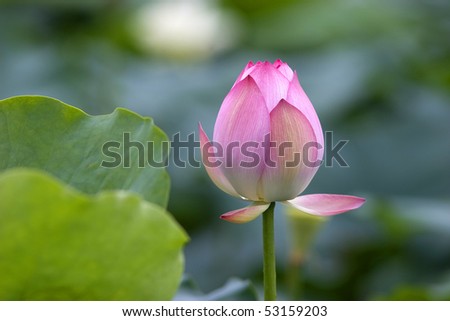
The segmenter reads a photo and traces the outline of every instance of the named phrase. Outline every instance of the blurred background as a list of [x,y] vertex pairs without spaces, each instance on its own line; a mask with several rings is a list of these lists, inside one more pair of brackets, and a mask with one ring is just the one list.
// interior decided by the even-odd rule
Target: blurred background
[[[323,220],[288,211],[280,205],[276,209],[276,234],[280,299],[311,300],[450,299],[450,2],[446,0],[303,0],[216,0],[153,1],[137,0],[0,0],[0,99],[21,94],[49,95],[93,114],[109,113],[118,105],[151,117],[170,137],[179,132],[182,139],[196,130],[199,120],[210,136],[221,102],[247,61],[282,59],[298,72],[301,83],[317,110],[324,131],[333,131],[335,144],[339,139],[350,140],[341,153],[350,167],[322,167],[305,193],[350,193],[366,197],[368,202],[360,210]],[[240,226],[220,221],[218,215],[246,204],[223,193],[214,186],[202,168],[177,168],[171,164],[172,189],[169,209],[192,238],[186,249],[186,277],[203,293],[210,293],[234,277],[251,281],[257,291],[261,292],[262,266],[261,219]]]

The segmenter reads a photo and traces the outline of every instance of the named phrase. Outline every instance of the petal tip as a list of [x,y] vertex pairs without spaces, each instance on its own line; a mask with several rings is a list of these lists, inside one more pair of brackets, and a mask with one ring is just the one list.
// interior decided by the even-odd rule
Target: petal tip
[[330,194],[311,194],[309,195],[303,195],[287,202],[287,204],[304,212],[309,214],[321,216],[330,216],[344,213],[348,211],[357,209],[365,203],[365,198],[350,195]]
[[354,208],[352,209],[356,209],[362,206],[366,201],[366,199],[361,197],[355,196],[350,196],[348,197],[352,197],[354,201]]
[[254,203],[247,207],[229,212],[221,215],[219,218],[232,223],[241,224],[249,222],[255,219],[265,211],[270,205],[270,203]]

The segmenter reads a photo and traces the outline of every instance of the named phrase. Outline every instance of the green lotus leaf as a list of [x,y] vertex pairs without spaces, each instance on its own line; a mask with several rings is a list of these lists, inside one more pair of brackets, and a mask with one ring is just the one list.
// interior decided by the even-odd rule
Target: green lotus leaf
[[[144,200],[136,194],[124,191],[104,191],[92,196],[78,191],[42,171],[18,168],[5,171],[0,175],[0,300],[166,300],[172,298],[178,288],[183,270],[182,248],[188,238],[183,230],[163,208]],[[68,110],[67,117],[72,117],[76,111]]]
[[93,194],[106,190],[129,190],[140,194],[148,201],[166,207],[168,200],[170,184],[169,177],[163,165],[167,158],[169,145],[167,137],[153,122],[152,118],[142,117],[126,109],[118,108],[111,114],[95,116],[90,116],[79,109],[52,98],[37,96],[17,96],[0,101],[0,170],[16,167],[29,167],[43,170],[55,176],[66,183],[87,194]]

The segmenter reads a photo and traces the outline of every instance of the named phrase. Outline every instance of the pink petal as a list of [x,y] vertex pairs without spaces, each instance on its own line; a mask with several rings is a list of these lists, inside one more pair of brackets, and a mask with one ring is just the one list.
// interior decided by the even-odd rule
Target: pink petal
[[286,100],[291,104],[297,108],[307,117],[309,121],[312,125],[317,141],[322,147],[319,151],[319,159],[322,160],[324,151],[324,141],[322,129],[319,119],[315,110],[311,102],[301,86],[298,79],[296,72],[295,71],[292,80],[289,87]]
[[250,68],[254,66],[254,63],[251,61],[250,60],[244,69],[243,69],[237,78],[234,84],[233,83],[233,87],[240,81],[246,77],[247,77],[249,73],[247,72]]
[[270,205],[270,203],[260,203],[256,202],[251,205],[242,209],[235,210],[224,214],[219,217],[222,219],[234,223],[239,223],[237,224],[245,223],[251,221],[255,219],[265,211]]
[[[308,119],[296,108],[283,99],[270,114],[271,138],[271,142],[275,143],[274,147],[270,148],[270,160],[266,160],[265,164],[266,166],[260,182],[259,187],[265,201],[282,201],[294,198],[306,188],[319,168],[320,164],[317,160],[318,152],[314,145],[316,138],[312,127]],[[273,160],[273,164],[269,163]]]
[[283,62],[279,59],[278,59],[274,62],[273,66],[277,69],[290,81],[291,81],[294,75],[294,73],[291,68],[287,64]]
[[365,199],[359,197],[347,195],[327,194],[312,194],[308,195],[303,195],[296,198],[285,203],[297,209],[309,214],[321,216],[329,216],[347,212],[347,211],[359,208],[365,201]]
[[[250,76],[237,83],[231,90],[223,102],[216,120],[214,131],[214,141],[218,142],[222,147],[224,152],[224,163],[221,167],[221,171],[226,177],[237,193],[250,200],[261,200],[257,193],[257,184],[264,168],[264,163],[262,160],[264,156],[264,150],[261,144],[268,133],[270,125],[269,114],[265,105],[264,99],[258,87],[255,82]],[[258,145],[247,149],[259,158],[257,159],[244,155],[242,151],[244,144]]]
[[264,62],[259,61],[255,64],[251,64],[253,65],[248,64],[243,73],[241,77],[241,80],[244,79],[250,75],[255,69],[260,67],[263,63]]
[[225,192],[233,196],[240,197],[240,196],[231,185],[227,178],[223,174],[220,167],[213,165],[218,161],[222,161],[213,155],[214,149],[212,146],[208,148],[209,155],[206,153],[204,153],[204,147],[206,144],[210,144],[210,141],[199,122],[199,126],[200,148],[202,157],[202,161],[207,172],[209,176],[216,186]]
[[269,62],[265,62],[254,66],[249,75],[254,79],[262,93],[266,102],[269,112],[277,105],[280,100],[286,98],[289,86],[289,80],[277,69]]

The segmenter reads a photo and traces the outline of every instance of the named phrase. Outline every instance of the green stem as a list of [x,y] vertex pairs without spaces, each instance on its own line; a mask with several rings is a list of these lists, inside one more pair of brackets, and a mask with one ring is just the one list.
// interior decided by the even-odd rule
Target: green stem
[[264,300],[268,301],[272,301],[276,300],[276,261],[275,257],[274,234],[274,214],[275,202],[272,202],[267,210],[263,214],[263,241],[264,261],[263,265],[264,283]]

